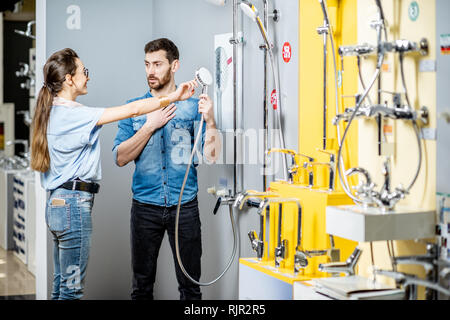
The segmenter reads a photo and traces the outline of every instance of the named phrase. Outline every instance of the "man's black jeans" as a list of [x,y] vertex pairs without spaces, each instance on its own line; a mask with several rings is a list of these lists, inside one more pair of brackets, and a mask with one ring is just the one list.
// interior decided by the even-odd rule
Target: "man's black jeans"
[[[164,207],[141,203],[133,199],[131,211],[131,241],[133,277],[131,298],[135,300],[142,299],[153,299],[153,288],[155,280],[158,255],[165,231],[167,230],[175,265],[176,277],[179,285],[180,299],[185,300],[201,299],[202,295],[199,286],[193,283],[185,276],[180,268],[176,257],[175,240],[175,219],[177,206]],[[201,226],[197,198],[181,206],[179,221],[179,235],[178,235],[180,254],[184,268],[193,279],[199,282],[201,271],[201,256],[202,252],[201,239]]]

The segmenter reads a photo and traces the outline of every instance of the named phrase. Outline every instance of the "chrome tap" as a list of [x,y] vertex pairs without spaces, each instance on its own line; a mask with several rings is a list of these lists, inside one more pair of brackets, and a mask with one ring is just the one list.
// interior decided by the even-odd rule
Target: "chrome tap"
[[[257,256],[258,260],[261,260],[264,254],[264,242],[265,232],[264,227],[265,215],[260,215],[260,227],[259,238],[255,230],[251,230],[248,234],[251,244],[252,249],[257,253]],[[259,207],[263,201],[257,202],[248,200],[247,203],[248,206],[259,208]],[[266,208],[266,215],[268,210]]]
[[14,31],[18,34],[34,39],[36,39],[35,35],[32,34],[32,26],[37,22],[34,20],[27,22],[27,27],[26,31],[19,30],[15,29]]
[[329,257],[331,262],[339,262],[340,260],[340,249],[339,249],[332,247],[333,248],[322,250],[306,250],[305,252],[306,256],[310,257],[327,256]]
[[354,251],[345,262],[335,262],[324,264],[319,264],[319,268],[318,266],[319,271],[331,273],[344,273],[347,275],[354,275],[355,273],[355,267],[359,259],[362,252],[357,246]]
[[417,299],[417,290],[414,286],[423,286],[430,289],[437,291],[445,295],[450,296],[450,290],[449,290],[434,282],[428,281],[430,280],[425,280],[421,279],[414,275],[393,271],[383,270],[379,269],[375,269],[372,271],[376,274],[386,276],[394,279],[398,284],[402,285],[406,288],[413,287],[410,293],[409,298],[412,299]]
[[[297,240],[296,253],[294,259],[294,272],[296,273],[302,268],[306,267],[308,264],[307,255],[302,249],[302,243],[301,245],[302,236],[301,232],[302,210],[301,204],[299,200],[295,198],[283,198],[274,197],[270,198],[266,198],[261,202],[258,211],[259,215],[272,203],[296,203],[298,210],[298,221]],[[278,247],[275,250],[275,255],[278,259],[276,257],[275,261],[276,267],[283,260],[287,251],[287,240],[281,241],[281,229],[280,220],[279,221]],[[279,220],[281,218],[282,212],[280,209],[280,213]]]
[[275,267],[278,268],[280,267],[280,264],[282,260],[286,259],[287,250],[288,240],[286,239],[282,239],[284,240],[278,240],[280,241],[279,244],[275,249]]
[[[433,283],[437,283],[439,275],[438,274],[438,270],[440,262],[439,259],[439,250],[437,245],[432,243],[427,243],[427,253],[424,255],[407,256],[393,257],[392,261],[394,265],[404,264],[413,265],[418,265],[422,266],[425,270],[426,274],[426,280]],[[437,299],[436,293],[427,289],[426,294],[427,299],[432,300]]]
[[[252,190],[247,190],[236,195],[235,199],[233,203],[233,207],[238,207],[241,211],[243,207],[246,202],[248,206],[258,208],[258,213],[260,216],[260,233],[258,238],[256,231],[252,230],[247,234],[250,240],[252,249],[257,253],[257,257],[260,261],[264,254],[264,225],[265,215],[260,213],[263,211],[260,209],[264,204],[264,200],[268,197],[274,197],[275,195],[269,192],[259,192]],[[256,198],[260,200],[260,202],[250,201],[250,198]],[[266,215],[268,212],[267,207],[266,209]]]
[[29,64],[23,62],[19,62],[20,70],[15,72],[16,77],[29,77],[31,73],[30,74],[30,69]]
[[418,255],[416,256],[409,256],[393,257],[392,260],[393,264],[396,265],[404,264],[411,265],[418,265],[422,266],[425,270],[426,274],[428,274],[434,270],[435,269],[435,265],[434,264],[435,258],[427,255]]
[[6,142],[6,145],[9,146],[15,144],[22,144],[24,147],[24,153],[28,154],[29,148],[28,140],[22,139],[18,139],[16,140],[11,140]]
[[208,193],[215,195],[217,199],[213,212],[214,215],[217,214],[218,210],[219,209],[221,205],[227,205],[232,206],[236,200],[235,197],[230,195],[231,191],[229,190],[225,190],[225,189],[217,191],[216,192],[215,187],[208,189]]
[[366,43],[361,45],[356,45],[340,46],[338,50],[338,52],[341,57],[348,56],[364,56],[369,55],[375,52],[376,48],[373,46]]
[[377,184],[373,183],[371,177],[369,173],[366,169],[359,167],[355,167],[357,168],[352,168],[346,171],[345,175],[349,177],[355,174],[358,174],[364,177],[364,182],[360,181],[359,184],[353,189],[356,189],[356,195],[363,199],[363,200],[367,200],[372,201],[373,194],[373,190],[376,185]]
[[296,251],[294,258],[294,273],[297,274],[301,270],[299,269],[306,268],[308,265],[308,255],[297,246]]
[[336,157],[334,153],[319,149],[316,150],[318,151],[329,155],[330,159],[329,164],[329,191],[333,191],[335,188],[335,183],[336,163]]
[[410,53],[416,52],[423,56],[428,55],[429,51],[429,44],[427,38],[422,38],[419,43],[403,39],[396,40],[391,42],[382,42],[381,45],[384,52]]
[[315,159],[307,155],[298,153],[293,150],[289,149],[271,148],[273,149],[270,149],[266,152],[267,156],[274,152],[287,154],[292,156],[294,164],[293,164],[288,168],[289,178],[289,182],[292,183],[293,181],[293,176],[300,168],[300,158],[306,158],[309,162],[313,162],[314,160]]
[[257,254],[258,261],[259,260],[261,260],[263,256],[264,252],[264,241],[259,238],[258,237],[256,231],[253,230],[248,233],[248,234],[251,244],[252,250],[254,250]]
[[308,265],[308,260],[307,255],[302,249],[301,238],[302,240],[302,209],[300,205],[298,208],[298,219],[297,232],[298,236],[297,237],[297,241],[296,252],[294,258],[294,273],[296,274],[301,270],[299,269],[306,268]]
[[376,184],[372,182],[369,172],[362,168],[351,168],[345,172],[345,176],[351,176],[355,174],[360,174],[365,177],[365,182],[360,182],[358,186],[354,187],[356,190],[356,195],[361,198],[364,206],[373,205],[377,206],[383,210],[390,210],[394,208],[397,202],[405,197],[408,192],[400,185],[393,191],[391,191],[390,178],[391,177],[388,159],[384,164],[383,169],[383,173],[385,180],[380,192],[374,190]]
[[[322,162],[311,162],[309,163],[305,163],[305,166],[312,168],[315,166],[320,165],[324,165],[329,167],[329,171],[330,175],[329,182],[328,190],[330,190],[330,191],[334,189],[334,167],[335,169],[334,163]],[[314,174],[312,170],[310,170],[309,173],[309,186],[311,189],[314,185]]]
[[282,203],[279,203],[278,227],[278,245],[275,249],[275,267],[279,267],[280,266],[280,262],[286,258],[288,241],[285,239],[282,240],[281,230],[282,226]]
[[26,126],[30,127],[32,123],[32,119],[30,115],[30,111],[28,110],[23,110],[15,112],[18,114],[22,114],[24,119],[23,120]]
[[258,198],[273,197],[278,196],[274,193],[270,192],[260,192],[252,190],[248,190],[237,194],[233,207],[239,207],[240,210],[242,210],[244,205],[250,197],[251,198]]

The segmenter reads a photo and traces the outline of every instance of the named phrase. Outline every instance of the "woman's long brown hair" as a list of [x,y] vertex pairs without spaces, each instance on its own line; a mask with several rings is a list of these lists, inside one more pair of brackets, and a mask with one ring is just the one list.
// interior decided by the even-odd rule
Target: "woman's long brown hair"
[[54,53],[50,56],[43,68],[44,74],[44,83],[42,88],[40,89],[33,118],[32,127],[31,160],[31,168],[36,171],[45,172],[49,170],[50,166],[50,157],[48,149],[47,134],[47,128],[53,103],[53,99],[62,89],[66,74],[75,75],[77,67],[75,59],[79,57],[74,50],[67,48]]

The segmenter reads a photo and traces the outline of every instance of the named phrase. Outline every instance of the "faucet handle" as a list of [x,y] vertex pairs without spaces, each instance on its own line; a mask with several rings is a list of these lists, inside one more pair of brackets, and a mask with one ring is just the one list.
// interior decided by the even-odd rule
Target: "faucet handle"
[[258,236],[257,235],[256,231],[252,230],[248,232],[248,236],[250,240],[251,244],[253,250],[256,251],[257,247]]
[[300,269],[301,268],[306,268],[308,265],[308,258],[307,254],[298,247],[297,246],[296,251],[294,258],[294,270],[296,274]]
[[286,258],[287,251],[288,251],[287,247],[288,243],[288,240],[284,239],[283,241],[282,239],[280,246],[276,247],[275,250],[275,266],[278,267],[280,266],[280,262]]
[[220,206],[221,206],[222,198],[220,197],[219,196],[216,202],[215,206],[213,210],[213,214],[216,215]]

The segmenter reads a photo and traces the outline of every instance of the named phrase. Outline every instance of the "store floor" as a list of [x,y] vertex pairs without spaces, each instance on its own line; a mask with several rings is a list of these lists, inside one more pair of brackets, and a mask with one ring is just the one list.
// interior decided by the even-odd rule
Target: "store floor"
[[24,300],[35,299],[35,278],[32,273],[29,272],[25,264],[16,257],[12,251],[7,251],[1,248],[0,249],[0,300]]

